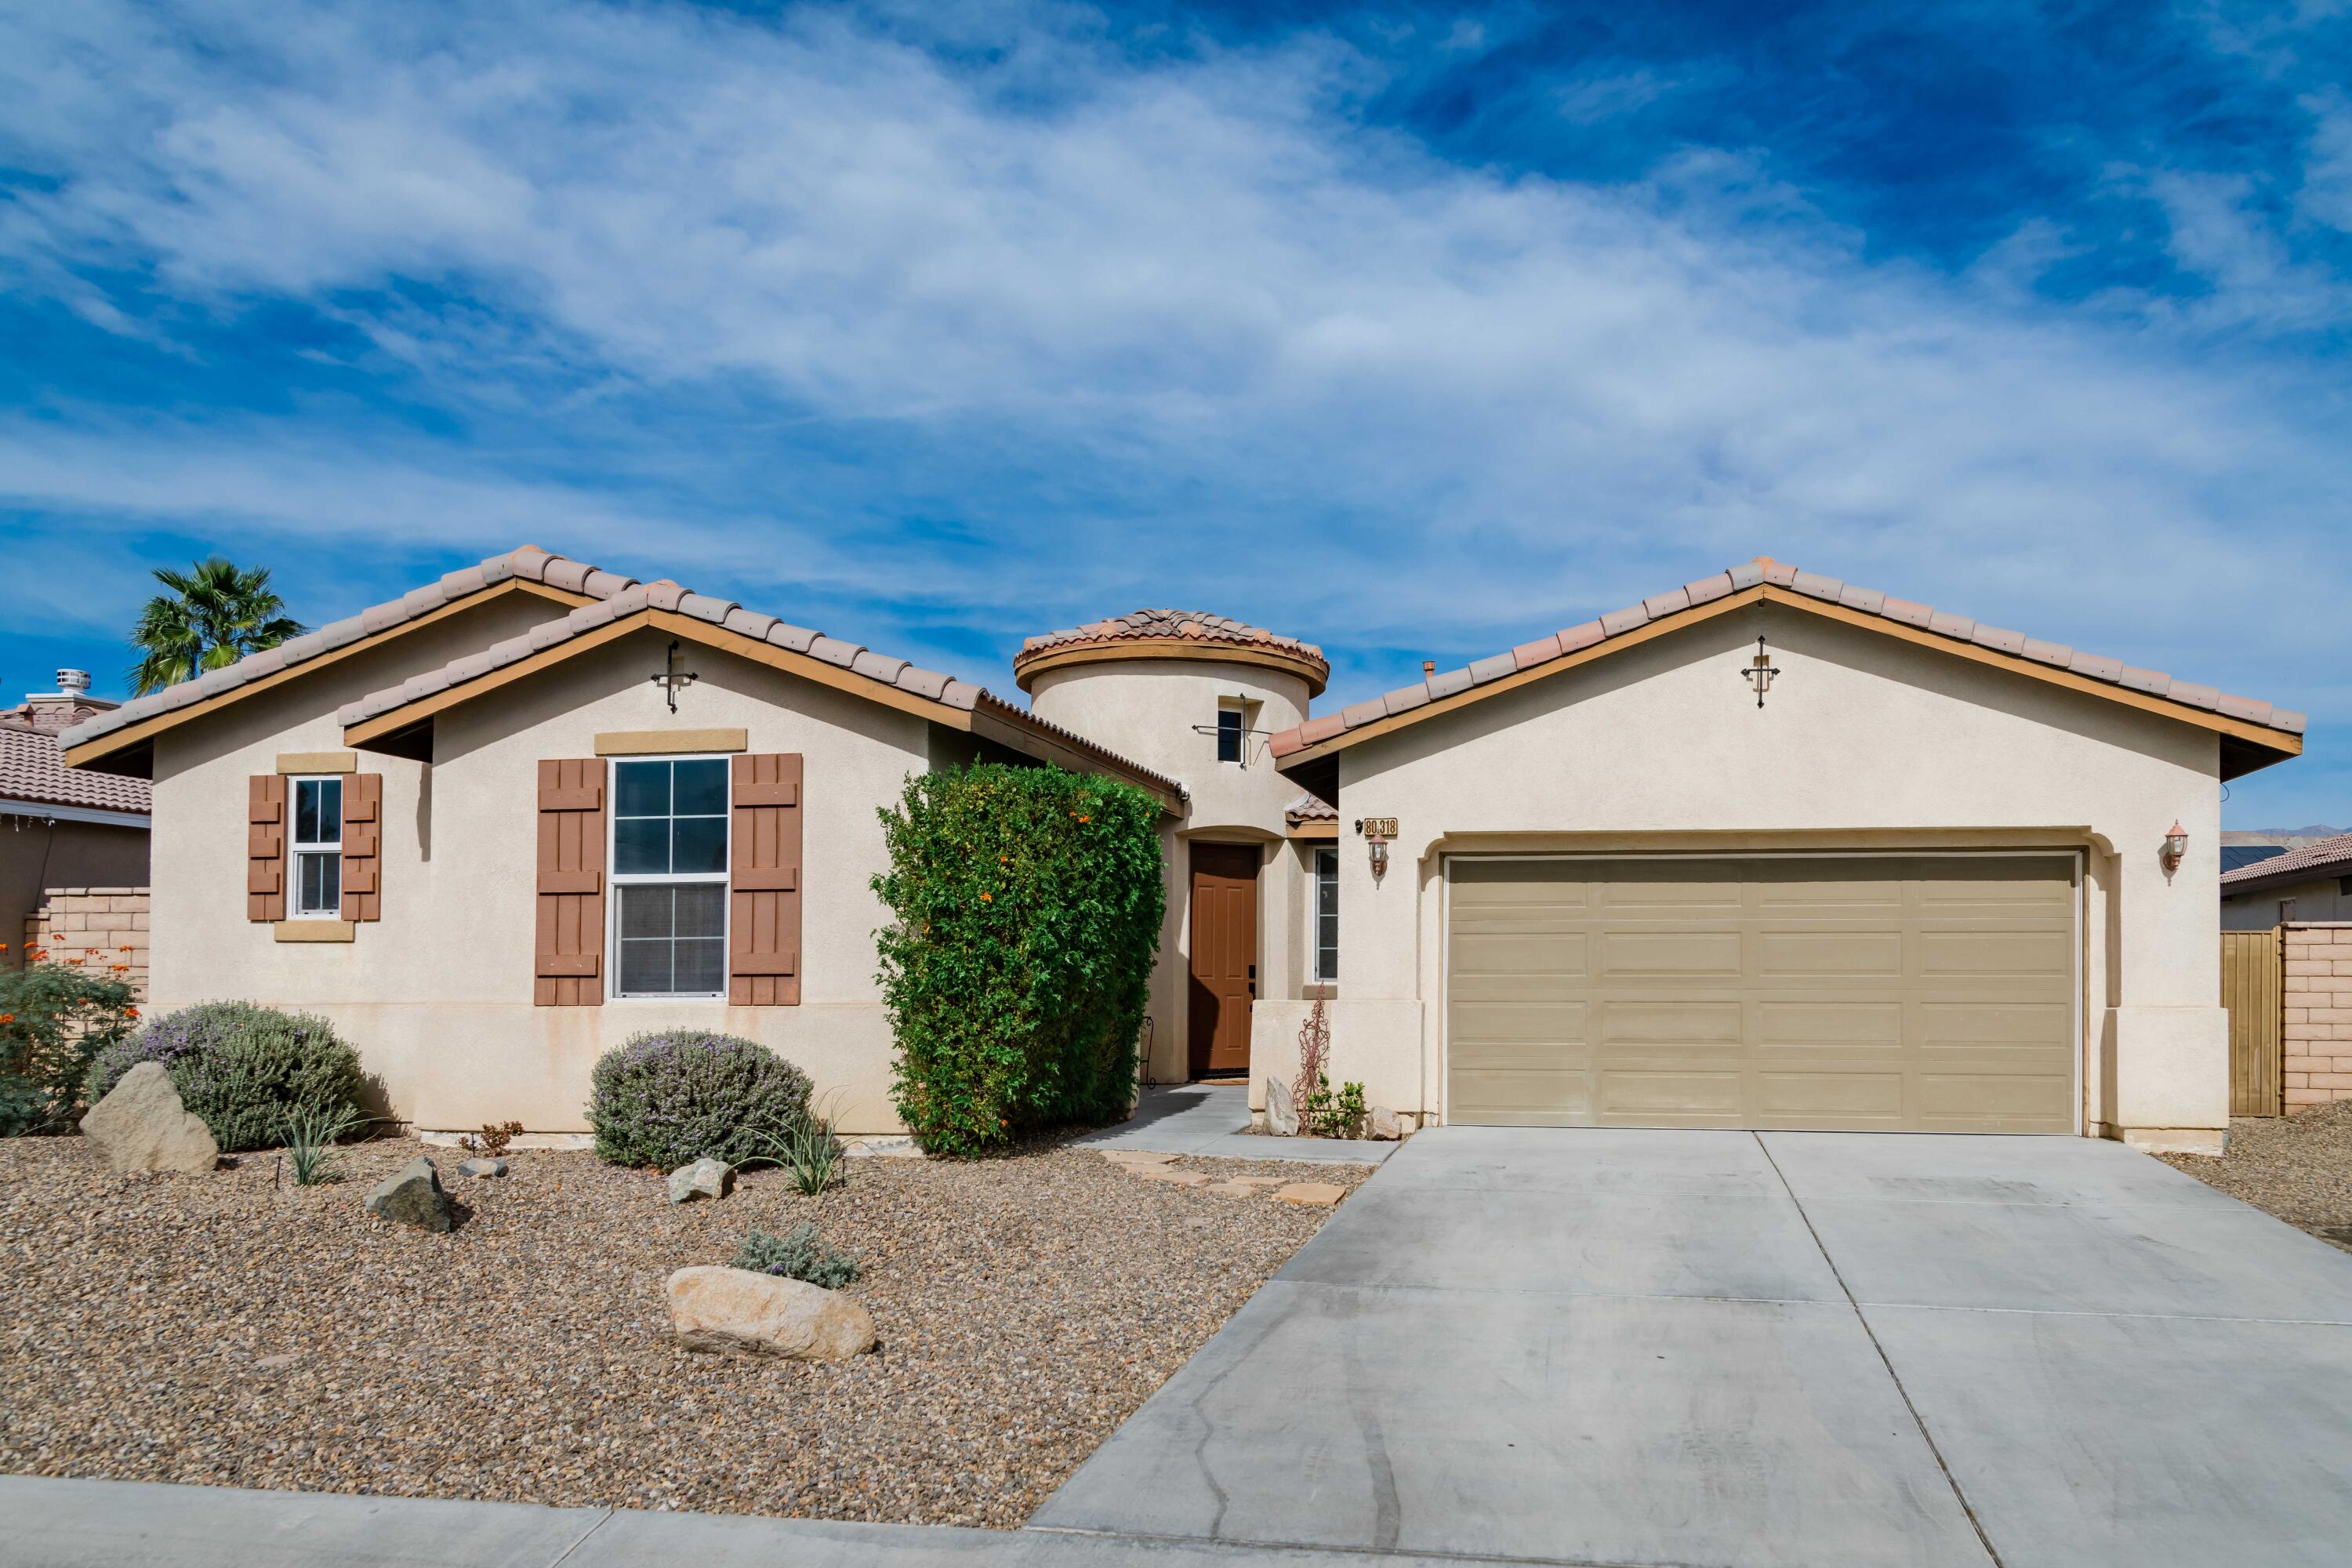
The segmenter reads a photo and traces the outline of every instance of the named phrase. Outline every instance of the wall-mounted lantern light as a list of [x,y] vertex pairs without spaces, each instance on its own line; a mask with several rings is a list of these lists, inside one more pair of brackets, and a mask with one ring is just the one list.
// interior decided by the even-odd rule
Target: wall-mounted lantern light
[[1356,821],[1356,830],[1367,842],[1370,869],[1377,886],[1383,879],[1389,864],[1389,842],[1396,837],[1398,829],[1397,818],[1390,817],[1366,817]]
[[674,638],[668,645],[665,672],[648,678],[650,682],[664,688],[668,711],[674,715],[677,710],[677,695],[680,689],[698,679],[698,673],[680,670],[680,643]]
[[2177,870],[2188,850],[2189,835],[2177,818],[2164,839],[2159,859],[2168,875]]
[[1772,664],[1766,649],[1765,637],[1759,635],[1757,640],[1757,650],[1748,663],[1740,668],[1740,676],[1751,684],[1756,693],[1758,708],[1763,708],[1765,695],[1774,677],[1780,673]]

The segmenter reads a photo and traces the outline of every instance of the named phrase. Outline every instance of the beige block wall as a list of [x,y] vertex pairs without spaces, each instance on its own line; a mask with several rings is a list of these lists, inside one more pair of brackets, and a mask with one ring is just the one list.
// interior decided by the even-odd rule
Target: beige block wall
[[[1401,1096],[1417,1082],[1419,1100],[1396,1109],[1444,1114],[1444,859],[1462,853],[2030,847],[2078,852],[2083,865],[2082,1090],[2084,1130],[2214,1138],[2227,1124],[2227,1018],[2217,998],[2219,742],[2204,730],[1783,607],[1761,606],[1689,629],[1339,753],[1343,816],[1400,818],[1387,878],[1376,886],[1361,840],[1342,837],[1340,994],[1367,1018],[1367,1038],[1335,1027],[1334,1076],[1392,1075]],[[1781,673],[1761,710],[1736,672],[1761,632]],[[2160,842],[2176,817],[2190,834],[2190,857],[2170,875],[2158,863]],[[1416,1031],[1415,1073],[1383,1066],[1397,1029]]]
[[2291,923],[2284,930],[2283,1060],[2284,1106],[2289,1114],[2310,1106],[2352,1098],[2352,922]]
[[46,952],[49,962],[79,967],[91,973],[129,983],[142,1004],[149,997],[149,891],[143,887],[100,887],[50,889],[42,906],[24,921],[22,953]]
[[[360,767],[383,774],[382,921],[360,923],[351,942],[279,943],[271,927],[245,920],[245,805],[247,776],[273,771],[277,752],[341,749],[337,705],[400,676],[387,648],[371,671],[291,683],[158,741],[153,923],[168,935],[153,972],[159,1007],[229,994],[323,1013],[350,1037],[398,1115],[427,1130],[465,1129],[511,1118],[533,1131],[583,1131],[591,1067],[602,1052],[643,1028],[693,1026],[759,1038],[811,1074],[846,1133],[899,1131],[888,1098],[891,1039],[878,991],[873,937],[884,913],[867,881],[885,858],[877,808],[897,799],[906,776],[928,768],[930,727],[924,720],[711,649],[693,649],[687,662],[701,679],[681,692],[674,717],[646,677],[661,668],[667,638],[650,632],[583,655],[439,717],[433,766],[362,752]],[[592,756],[599,731],[744,728],[752,752],[798,752],[805,757],[803,1001],[799,1007],[733,1009],[721,1002],[616,1000],[596,1009],[533,1006],[537,770],[541,759]],[[396,662],[426,668],[508,633],[489,626],[434,637]]]

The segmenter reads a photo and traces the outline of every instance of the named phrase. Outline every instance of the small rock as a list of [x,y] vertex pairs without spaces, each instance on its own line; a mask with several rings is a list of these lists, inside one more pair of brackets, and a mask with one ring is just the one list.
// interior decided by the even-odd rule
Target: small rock
[[505,1176],[508,1172],[508,1164],[503,1159],[487,1158],[467,1159],[457,1166],[459,1175],[482,1178]]
[[670,1173],[667,1179],[668,1201],[673,1205],[685,1204],[700,1195],[720,1200],[731,1192],[733,1171],[728,1163],[712,1157],[704,1157]]
[[667,1277],[666,1287],[674,1329],[683,1348],[698,1351],[740,1351],[801,1360],[840,1359],[871,1351],[877,1341],[869,1313],[857,1300],[805,1282],[726,1267],[700,1266],[679,1269]]
[[1338,1204],[1345,1194],[1346,1189],[1339,1184],[1328,1183],[1293,1183],[1282,1186],[1274,1194],[1276,1201],[1305,1205],[1328,1206]]
[[1375,1106],[1369,1110],[1366,1119],[1365,1137],[1377,1141],[1397,1141],[1402,1138],[1402,1129],[1400,1118],[1394,1110],[1386,1107]]
[[437,1234],[454,1229],[455,1218],[451,1205],[439,1182],[436,1168],[430,1159],[420,1156],[372,1190],[365,1200],[365,1208],[385,1218]]
[[298,1353],[286,1352],[274,1354],[259,1358],[253,1363],[257,1370],[273,1371],[285,1369],[297,1363],[300,1359]]
[[137,1064],[83,1117],[80,1129],[90,1149],[112,1172],[170,1171],[195,1174],[214,1170],[219,1154],[216,1142],[203,1121],[186,1110],[163,1063],[151,1061]]
[[1288,1088],[1278,1079],[1269,1077],[1265,1085],[1265,1114],[1268,1131],[1275,1136],[1296,1136],[1299,1131],[1299,1119]]

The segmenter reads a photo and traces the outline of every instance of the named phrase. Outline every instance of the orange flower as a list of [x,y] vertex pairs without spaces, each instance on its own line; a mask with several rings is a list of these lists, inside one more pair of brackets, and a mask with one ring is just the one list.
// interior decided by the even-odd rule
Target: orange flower
[[124,1012],[126,1017],[134,1019],[140,1016],[139,1009],[135,1007],[125,1007]]
[[992,901],[992,896],[990,892],[982,891],[980,896],[982,901]]
[[8,1014],[0,1014],[0,1025],[11,1024],[15,1022],[16,1016],[12,1012]]
[[66,960],[67,963],[79,965],[86,961],[80,957],[74,957]]
[[5,952],[8,950],[9,944],[5,942],[0,942],[0,952]]
[[117,947],[116,951],[119,952],[130,952],[133,949],[128,944],[124,944]]
[[118,973],[126,972],[130,966],[126,963],[118,963],[109,966],[112,971]]

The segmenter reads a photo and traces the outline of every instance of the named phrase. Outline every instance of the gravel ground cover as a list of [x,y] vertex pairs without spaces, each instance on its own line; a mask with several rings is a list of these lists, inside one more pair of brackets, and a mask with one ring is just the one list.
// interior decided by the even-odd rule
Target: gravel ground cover
[[2158,1156],[2177,1168],[2347,1250],[2352,1252],[2352,1101],[2338,1101],[2285,1118],[2233,1118],[2223,1156],[2217,1158],[2174,1154]]
[[[0,1142],[0,1286],[9,1305],[0,1352],[0,1470],[267,1488],[1014,1527],[1313,1233],[1330,1210],[1217,1195],[1138,1178],[1091,1152],[1044,1143],[984,1163],[855,1160],[845,1188],[808,1198],[773,1172],[747,1173],[730,1199],[669,1207],[659,1174],[609,1168],[584,1152],[518,1152],[505,1179],[457,1179],[453,1151],[429,1150],[469,1216],[447,1237],[393,1226],[362,1210],[367,1188],[420,1152],[420,1144],[391,1140],[342,1152],[346,1180],[326,1187],[274,1186],[271,1154],[207,1177],[106,1175],[71,1138]],[[685,1352],[671,1342],[660,1284],[676,1267],[730,1261],[747,1226],[780,1232],[805,1218],[866,1266],[856,1286],[883,1340],[880,1353],[823,1365]],[[1198,1160],[1204,1171],[1359,1184],[1368,1167]]]

